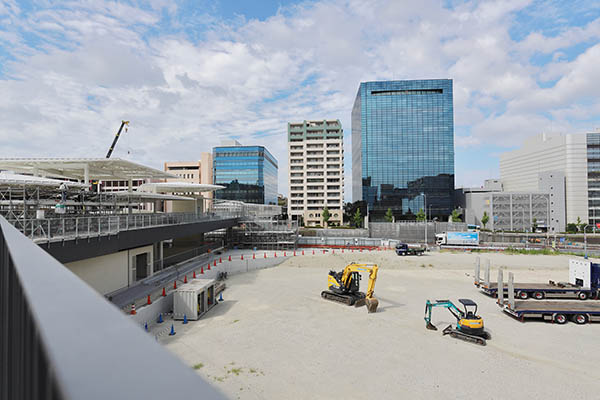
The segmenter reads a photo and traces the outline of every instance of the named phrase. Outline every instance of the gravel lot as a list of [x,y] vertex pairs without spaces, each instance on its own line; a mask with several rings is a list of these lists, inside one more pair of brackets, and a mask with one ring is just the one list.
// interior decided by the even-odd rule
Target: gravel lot
[[[334,254],[290,257],[277,267],[230,276],[223,301],[201,320],[184,325],[176,321],[177,336],[160,338],[164,345],[232,399],[318,399],[359,398],[382,399],[506,399],[510,398],[557,399],[598,399],[600,374],[598,367],[600,324],[580,326],[571,323],[561,326],[539,321],[521,323],[502,313],[492,298],[480,293],[473,284],[473,269],[475,258],[490,259],[494,269],[491,276],[495,279],[497,266],[515,272],[515,281],[568,281],[568,256],[537,256],[432,252],[422,256],[397,257],[392,251]],[[380,300],[378,313],[368,314],[365,308],[348,307],[321,299],[320,292],[325,289],[328,269],[340,270],[350,261],[376,263],[381,267],[374,294]],[[423,318],[425,299],[450,299],[456,302],[458,298],[470,298],[476,301],[492,339],[483,347],[442,336],[441,330],[455,320],[446,309],[434,309],[433,320],[438,332],[426,330]],[[366,289],[367,280],[364,276],[361,288]]]

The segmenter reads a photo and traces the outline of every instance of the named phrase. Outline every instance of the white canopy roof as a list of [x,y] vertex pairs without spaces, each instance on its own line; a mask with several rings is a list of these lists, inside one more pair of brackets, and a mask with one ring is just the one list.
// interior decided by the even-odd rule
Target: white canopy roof
[[100,158],[0,158],[0,170],[7,170],[39,176],[46,176],[82,180],[89,179],[100,180],[156,179],[176,178],[175,175],[126,160],[116,158],[112,159]]
[[143,200],[184,200],[195,201],[195,199],[191,197],[180,196],[176,195],[164,194],[135,191],[130,192],[128,191],[117,191],[113,192],[107,192],[109,193],[121,197],[133,196],[137,198],[141,198]]
[[208,192],[226,188],[224,186],[207,184],[198,184],[186,182],[161,182],[157,183],[146,183],[139,186],[137,190],[145,192],[162,193],[178,193],[201,192]]
[[18,174],[6,171],[0,171],[0,186],[40,186],[52,188],[58,188],[62,183],[66,184],[68,188],[87,188],[89,185],[81,183],[68,181],[64,181],[56,179],[45,178],[26,175]]

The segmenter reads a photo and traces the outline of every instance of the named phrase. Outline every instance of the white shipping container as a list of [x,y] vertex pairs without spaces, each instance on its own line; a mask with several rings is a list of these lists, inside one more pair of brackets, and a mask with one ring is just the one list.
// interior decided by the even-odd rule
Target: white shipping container
[[209,279],[193,279],[186,284],[181,285],[174,293],[174,319],[183,320],[185,315],[188,320],[197,320],[216,304],[215,293],[215,289],[216,281]]

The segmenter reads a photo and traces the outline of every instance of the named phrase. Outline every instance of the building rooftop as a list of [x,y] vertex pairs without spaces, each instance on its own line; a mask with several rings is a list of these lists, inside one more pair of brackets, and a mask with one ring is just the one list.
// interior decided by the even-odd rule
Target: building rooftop
[[149,179],[177,178],[175,175],[136,163],[126,160],[116,158],[112,159],[100,158],[0,158],[0,170],[5,170],[34,175],[35,176],[50,176],[54,178],[85,180],[93,179],[98,180]]

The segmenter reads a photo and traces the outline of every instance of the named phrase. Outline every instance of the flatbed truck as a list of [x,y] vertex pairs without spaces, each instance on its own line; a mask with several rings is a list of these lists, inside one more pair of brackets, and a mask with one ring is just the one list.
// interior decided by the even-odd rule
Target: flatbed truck
[[[530,298],[538,300],[542,300],[546,298],[565,298],[582,300],[593,299],[600,299],[600,264],[596,264],[586,260],[581,260],[571,259],[569,262],[569,282],[558,282],[550,281],[547,283],[524,283],[518,282],[513,284],[514,295],[521,300],[526,300]],[[489,260],[487,260],[484,272],[484,279],[482,280],[480,276],[480,264],[478,258],[475,265],[474,284],[482,290],[485,294],[496,297],[498,290],[498,282],[490,282],[490,271]],[[504,287],[504,294],[508,294],[508,288]]]
[[415,255],[419,256],[423,255],[426,250],[426,247],[421,245],[415,245],[403,243],[398,243],[396,246],[395,251],[397,255],[402,256],[411,255]]
[[[596,321],[600,321],[600,302],[560,301],[555,301],[515,300],[514,292],[514,274],[509,272],[508,287],[508,299],[504,301],[504,290],[497,291],[498,297],[498,304],[503,311],[523,322],[528,319],[540,319],[559,324],[566,324],[569,320],[581,325]],[[502,274],[502,270],[499,270],[498,281],[501,289],[504,287]]]

